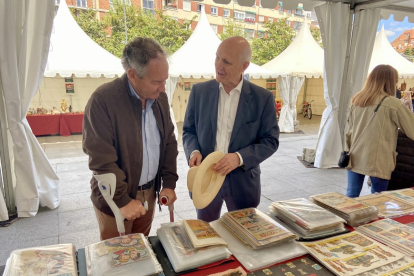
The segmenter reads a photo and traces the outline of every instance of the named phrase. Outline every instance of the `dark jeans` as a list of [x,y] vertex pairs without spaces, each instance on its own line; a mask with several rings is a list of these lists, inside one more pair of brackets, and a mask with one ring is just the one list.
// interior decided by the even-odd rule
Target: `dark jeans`
[[[365,175],[353,172],[353,171],[348,170],[347,172],[348,178],[348,183],[346,195],[349,197],[353,198],[355,197],[359,197],[363,184]],[[371,177],[370,176],[372,185],[371,186],[371,193],[386,191],[388,187],[388,184],[389,180],[387,180],[375,177]]]

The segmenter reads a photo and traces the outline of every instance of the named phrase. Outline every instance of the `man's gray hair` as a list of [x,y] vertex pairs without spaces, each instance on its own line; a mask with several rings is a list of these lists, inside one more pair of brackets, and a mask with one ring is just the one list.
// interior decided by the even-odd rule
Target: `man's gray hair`
[[243,64],[246,62],[250,62],[252,56],[252,52],[251,47],[245,47],[241,50],[240,57],[240,63]]
[[159,53],[165,55],[164,51],[160,45],[154,40],[150,38],[144,37],[138,37],[127,44],[124,49],[121,58],[121,62],[124,69],[127,70],[131,68],[135,70],[138,77],[143,77],[146,73],[147,67],[150,60],[157,57]]

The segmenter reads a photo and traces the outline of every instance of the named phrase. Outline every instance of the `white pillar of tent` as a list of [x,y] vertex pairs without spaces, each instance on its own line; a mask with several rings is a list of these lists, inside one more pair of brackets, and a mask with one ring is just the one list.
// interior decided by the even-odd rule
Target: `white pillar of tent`
[[315,8],[318,19],[325,51],[324,52],[324,96],[327,107],[324,111],[322,117],[317,141],[315,161],[315,167],[322,168],[328,168],[337,166],[339,155],[342,150],[342,139],[339,124],[338,114],[340,103],[341,89],[345,64],[345,59],[349,42],[349,25],[352,15],[347,4],[329,2]]
[[33,134],[25,117],[31,101],[38,88],[42,78],[47,58],[54,15],[54,2],[47,0],[27,1],[0,1],[0,56],[1,60],[0,67],[0,80],[2,84],[2,88],[0,97],[4,97],[7,122],[2,121],[7,124],[13,146],[14,166],[15,184],[15,198],[19,218],[37,215],[39,205],[48,207],[52,209],[57,208],[60,202],[59,195],[59,180],[37,140]]
[[174,133],[177,140],[178,140],[178,130],[174,114],[173,110],[171,106],[172,101],[174,92],[179,78],[178,77],[174,77],[170,76],[169,77],[166,82],[166,93],[168,98],[168,102],[170,107],[170,116],[174,126]]

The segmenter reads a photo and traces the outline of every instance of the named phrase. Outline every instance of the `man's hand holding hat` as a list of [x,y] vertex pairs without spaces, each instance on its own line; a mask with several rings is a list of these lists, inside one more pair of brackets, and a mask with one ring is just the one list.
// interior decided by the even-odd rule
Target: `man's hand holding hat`
[[235,169],[240,166],[240,159],[238,154],[236,153],[227,153],[219,162],[218,161],[214,167],[215,171],[222,174],[224,176],[228,174]]

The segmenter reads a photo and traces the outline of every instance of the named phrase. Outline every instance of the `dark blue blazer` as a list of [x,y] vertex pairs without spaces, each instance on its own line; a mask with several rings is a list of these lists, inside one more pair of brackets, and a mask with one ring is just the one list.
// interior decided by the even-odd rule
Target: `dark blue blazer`
[[[239,152],[243,158],[244,166],[237,168],[227,175],[230,184],[237,209],[256,207],[260,204],[260,168],[259,164],[272,155],[279,147],[279,128],[277,124],[274,95],[265,89],[244,80],[242,88],[228,151],[230,153]],[[214,151],[216,140],[219,93],[219,84],[215,79],[206,82],[195,84],[192,89],[189,99],[183,126],[183,144],[187,161],[194,150],[199,150],[204,158]]]

